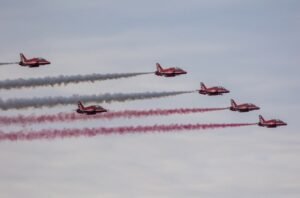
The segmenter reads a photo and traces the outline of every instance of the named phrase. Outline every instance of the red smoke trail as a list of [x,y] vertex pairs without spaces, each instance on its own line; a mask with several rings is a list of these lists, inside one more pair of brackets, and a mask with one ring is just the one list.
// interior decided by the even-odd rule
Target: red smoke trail
[[198,130],[202,129],[202,130],[219,128],[236,127],[248,126],[252,125],[256,125],[256,123],[234,123],[230,124],[189,124],[181,125],[177,124],[167,125],[140,126],[133,127],[133,126],[124,127],[106,128],[96,128],[74,129],[68,129],[56,130],[46,129],[39,131],[31,131],[23,132],[23,131],[8,133],[0,132],[0,141],[4,141],[6,140],[10,141],[29,140],[27,141],[42,139],[69,138],[74,137],[78,137],[82,136],[91,137],[99,135],[103,135],[118,134],[123,135],[131,133],[145,133],[162,132],[183,131]]
[[180,109],[165,109],[143,110],[131,110],[111,112],[93,115],[84,115],[76,113],[59,113],[55,115],[47,115],[33,116],[35,115],[27,116],[23,116],[21,115],[12,117],[0,116],[0,125],[5,125],[20,124],[24,125],[36,123],[55,122],[67,122],[79,120],[98,119],[111,119],[123,117],[128,118],[138,117],[157,116],[165,116],[175,114],[184,114],[197,113],[215,111],[225,110],[229,108],[182,108]]

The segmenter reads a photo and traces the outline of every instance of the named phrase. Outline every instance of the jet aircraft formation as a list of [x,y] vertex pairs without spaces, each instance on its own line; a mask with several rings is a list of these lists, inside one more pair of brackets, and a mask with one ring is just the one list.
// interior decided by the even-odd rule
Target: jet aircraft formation
[[[37,67],[51,64],[51,62],[43,58],[35,58],[27,59],[24,54],[20,53],[20,62],[4,63],[0,63],[1,65],[10,64],[14,64],[16,63],[24,67],[34,68]],[[156,70],[154,73],[155,75],[163,77],[173,77],[186,74],[188,72],[178,67],[174,67],[164,68],[158,63],[156,63]],[[199,94],[210,96],[216,96],[226,94],[231,92],[229,90],[221,86],[217,86],[207,87],[202,81],[200,84],[200,89],[198,90]],[[78,101],[78,107],[75,111],[79,114],[91,115],[104,113],[108,112],[108,110],[98,105],[84,106],[81,101]],[[241,104],[237,104],[232,98],[231,101],[231,105],[228,109],[232,111],[243,112],[247,112],[256,110],[260,110],[260,107],[250,103]],[[286,123],[278,119],[265,120],[260,114],[259,116],[259,121],[257,124],[258,126],[270,128],[275,128],[281,126],[286,126]]]

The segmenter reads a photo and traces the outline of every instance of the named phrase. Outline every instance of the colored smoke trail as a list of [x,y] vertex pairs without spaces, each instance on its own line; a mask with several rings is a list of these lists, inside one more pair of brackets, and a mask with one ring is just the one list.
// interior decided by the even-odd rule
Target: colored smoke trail
[[148,133],[161,132],[165,133],[166,132],[185,131],[198,130],[215,129],[220,128],[239,127],[257,125],[256,123],[232,123],[230,124],[181,124],[164,125],[142,126],[135,126],[121,127],[107,128],[103,127],[99,128],[70,129],[64,129],[58,130],[46,129],[38,131],[21,131],[8,133],[0,132],[0,141],[12,141],[29,140],[27,141],[42,139],[47,139],[66,138],[86,136],[87,137],[93,137],[99,135],[103,135],[118,134],[123,135],[133,133]]
[[130,73],[108,74],[96,74],[80,75],[66,76],[62,75],[55,77],[32,78],[28,79],[23,79],[21,78],[13,80],[6,80],[0,81],[0,89],[10,89],[19,88],[30,87],[47,86],[62,85],[66,85],[72,83],[88,82],[101,81],[115,79],[134,77],[136,76],[149,74],[153,74],[153,72],[144,72],[142,73]]
[[122,93],[110,94],[110,93],[99,95],[75,95],[68,97],[61,97],[63,96],[54,97],[34,98],[28,99],[24,98],[12,99],[4,100],[0,99],[0,109],[4,110],[15,109],[22,109],[31,107],[35,108],[46,107],[53,107],[59,105],[71,105],[77,104],[78,101],[91,102],[96,102],[100,103],[104,102],[108,103],[113,102],[122,102],[136,100],[151,99],[164,97],[180,95],[195,92],[193,91],[176,91],[174,92],[157,92],[135,93],[128,93],[124,94]]
[[39,123],[39,124],[49,122],[47,123],[60,122],[67,122],[79,120],[102,119],[111,119],[123,117],[128,118],[146,117],[151,116],[165,116],[175,114],[182,114],[201,113],[206,112],[219,111],[229,109],[227,108],[183,108],[179,109],[165,109],[143,110],[128,110],[122,111],[108,112],[100,114],[92,115],[84,115],[76,113],[60,113],[53,115],[47,115],[33,116],[35,115],[27,116],[21,116],[23,115],[7,117],[9,116],[0,116],[0,125],[14,125],[18,124],[25,125]]

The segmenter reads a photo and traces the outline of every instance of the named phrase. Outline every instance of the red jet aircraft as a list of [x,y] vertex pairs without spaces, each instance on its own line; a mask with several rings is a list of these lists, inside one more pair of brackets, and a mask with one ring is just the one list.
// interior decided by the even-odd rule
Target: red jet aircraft
[[39,67],[40,65],[44,65],[51,64],[50,62],[43,58],[37,58],[27,59],[21,52],[20,56],[20,60],[19,65],[22,66],[35,67]]
[[93,114],[101,113],[106,112],[107,112],[107,110],[100,106],[94,106],[96,105],[84,107],[82,103],[79,100],[78,105],[78,107],[77,111],[76,109],[77,113],[90,115]]
[[262,127],[273,128],[275,128],[279,126],[285,126],[288,124],[282,121],[277,119],[265,120],[264,119],[260,114],[259,116],[259,121],[258,125]]
[[202,81],[200,84],[201,85],[201,89],[199,91],[200,94],[212,96],[215,95],[221,95],[225,93],[227,93],[231,92],[223,87],[218,86],[214,87],[207,88]]
[[158,76],[173,77],[177,76],[178,75],[187,74],[187,72],[180,68],[175,67],[167,68],[163,69],[159,63],[156,63],[157,72],[156,70],[155,74]]
[[243,112],[247,112],[255,110],[258,110],[261,109],[257,106],[253,104],[249,103],[241,104],[237,105],[233,99],[231,99],[231,105],[230,110],[233,111]]

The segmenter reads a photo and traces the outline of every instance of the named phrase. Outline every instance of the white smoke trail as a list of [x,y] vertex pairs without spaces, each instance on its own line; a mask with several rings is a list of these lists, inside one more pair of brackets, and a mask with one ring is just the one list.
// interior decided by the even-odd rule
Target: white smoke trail
[[110,93],[99,95],[75,95],[68,97],[64,97],[60,96],[56,97],[32,98],[28,99],[24,98],[12,99],[4,100],[0,99],[0,109],[4,110],[15,109],[22,109],[31,107],[35,108],[46,107],[51,107],[59,105],[75,105],[78,101],[91,102],[97,102],[99,103],[104,102],[108,103],[113,102],[122,102],[134,100],[139,100],[157,98],[171,96],[195,92],[193,91],[178,91],[176,92],[158,92],[136,93],[132,93],[122,94],[124,93],[110,94]]
[[55,77],[32,78],[28,79],[22,79],[22,78],[11,80],[6,80],[0,81],[0,89],[12,89],[16,88],[33,87],[43,86],[66,85],[72,83],[88,82],[101,81],[115,79],[123,78],[127,78],[136,76],[150,74],[154,72],[144,72],[142,73],[130,73],[108,74],[96,74],[80,75],[66,76],[62,75]]
[[8,62],[6,63],[0,63],[0,66],[9,65],[14,64],[18,64],[20,62]]

